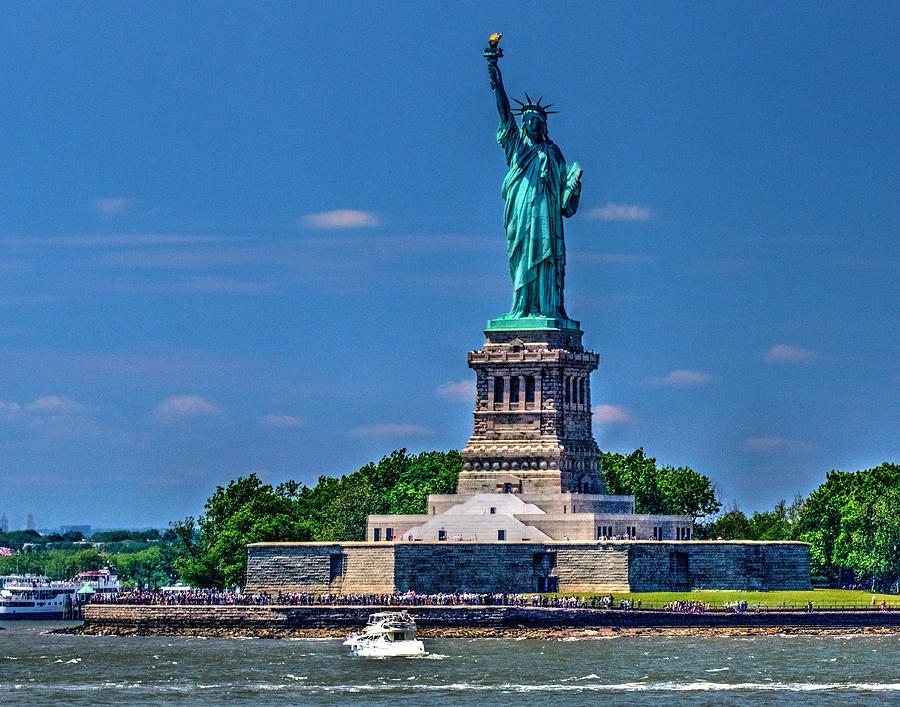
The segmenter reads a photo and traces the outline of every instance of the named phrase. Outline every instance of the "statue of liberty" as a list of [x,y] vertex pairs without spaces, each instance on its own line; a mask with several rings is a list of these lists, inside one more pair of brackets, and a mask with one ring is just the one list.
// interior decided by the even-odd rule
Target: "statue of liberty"
[[568,328],[578,325],[567,318],[564,305],[565,248],[562,218],[574,216],[579,203],[582,171],[577,162],[567,165],[559,147],[548,138],[547,125],[550,104],[541,105],[542,97],[535,102],[525,93],[526,103],[516,100],[523,127],[518,125],[504,88],[498,62],[503,52],[498,45],[500,35],[493,35],[485,55],[500,117],[498,141],[505,151],[508,172],[503,182],[502,195],[505,201],[504,222],[507,235],[507,251],[513,287],[512,307],[508,313],[490,323],[489,327],[508,328],[512,323],[503,320],[530,318],[556,319],[557,323],[547,325]]

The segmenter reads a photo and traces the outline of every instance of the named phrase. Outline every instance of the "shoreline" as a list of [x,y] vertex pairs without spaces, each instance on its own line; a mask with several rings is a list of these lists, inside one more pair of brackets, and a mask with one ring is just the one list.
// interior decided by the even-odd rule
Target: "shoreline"
[[361,629],[370,614],[380,611],[408,611],[418,625],[418,633],[424,638],[605,638],[623,636],[731,636],[783,634],[809,635],[865,633],[900,634],[900,612],[860,611],[836,611],[808,612],[794,611],[685,614],[651,610],[618,610],[535,608],[500,606],[280,606],[88,605],[84,608],[82,625],[59,630],[64,633],[87,635],[285,638],[339,638]]
[[[580,640],[640,637],[732,637],[777,635],[818,636],[841,635],[900,635],[900,626],[868,626],[837,628],[797,626],[669,627],[648,628],[618,627],[579,628],[491,627],[422,627],[417,630],[417,636],[424,639],[457,638],[560,640]],[[86,622],[79,626],[56,629],[50,632],[73,635],[150,637],[155,636],[173,636],[203,638],[313,639],[343,639],[349,634],[345,628],[285,628],[189,626],[116,626],[93,624]]]

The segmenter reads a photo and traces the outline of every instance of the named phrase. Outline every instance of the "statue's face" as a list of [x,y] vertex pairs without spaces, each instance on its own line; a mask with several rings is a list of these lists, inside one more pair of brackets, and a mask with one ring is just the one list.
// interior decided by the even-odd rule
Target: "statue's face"
[[526,112],[523,118],[523,126],[526,133],[532,142],[541,142],[545,140],[547,135],[545,122],[537,113],[531,112]]

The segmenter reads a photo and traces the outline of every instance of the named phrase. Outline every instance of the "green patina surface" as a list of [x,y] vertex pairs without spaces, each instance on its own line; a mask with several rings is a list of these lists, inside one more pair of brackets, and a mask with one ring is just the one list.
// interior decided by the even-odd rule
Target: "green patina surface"
[[491,331],[510,330],[531,330],[554,329],[576,330],[580,329],[580,322],[573,320],[554,317],[531,316],[527,317],[501,317],[489,320],[487,324],[487,330]]
[[[492,88],[494,92],[500,119],[497,138],[504,151],[508,169],[502,189],[508,260],[513,289],[511,308],[506,315],[488,323],[488,329],[572,329],[578,326],[566,316],[564,305],[565,251],[563,220],[576,214],[580,198],[582,169],[577,162],[567,163],[558,146],[549,139],[547,129],[548,107],[540,98],[534,103],[526,93],[526,102],[517,101],[520,108],[511,109],[498,64],[502,53],[496,41],[485,51]],[[526,325],[509,323],[509,320],[531,320]],[[514,112],[520,114],[522,126],[518,124]]]

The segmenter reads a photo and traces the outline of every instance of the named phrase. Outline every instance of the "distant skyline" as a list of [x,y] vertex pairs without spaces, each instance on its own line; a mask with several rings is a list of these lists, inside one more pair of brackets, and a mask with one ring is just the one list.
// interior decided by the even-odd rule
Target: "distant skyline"
[[482,49],[491,31],[504,31],[501,66],[510,96],[542,96],[560,111],[549,120],[549,137],[584,168],[580,214],[567,221],[566,307],[602,360],[593,380],[594,431],[602,450],[628,453],[641,446],[661,464],[686,465],[713,479],[725,501],[752,513],[816,488],[831,469],[854,470],[900,459],[900,259],[898,87],[900,8],[896,3],[580,3],[530,8],[514,2],[401,4],[384,10],[369,3],[75,3],[12,4],[0,10],[6,38],[0,75],[3,164],[0,183],[0,511],[19,529],[31,512],[40,526],[147,527],[198,514],[216,486],[253,472],[269,483],[346,474],[395,450],[462,449],[472,431],[473,379],[465,353],[482,345],[485,321],[509,309],[510,293],[499,192],[505,169]]

